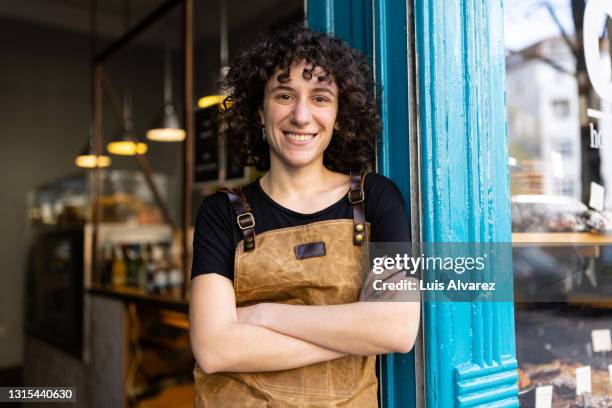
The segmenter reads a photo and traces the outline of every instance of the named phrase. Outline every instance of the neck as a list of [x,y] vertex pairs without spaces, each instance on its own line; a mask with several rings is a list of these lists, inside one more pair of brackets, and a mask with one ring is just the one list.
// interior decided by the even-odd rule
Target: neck
[[327,180],[332,173],[331,171],[324,167],[322,161],[312,163],[306,166],[296,167],[288,166],[282,162],[271,158],[270,169],[261,179],[269,193],[284,195],[301,194],[313,192],[322,187],[320,181]]

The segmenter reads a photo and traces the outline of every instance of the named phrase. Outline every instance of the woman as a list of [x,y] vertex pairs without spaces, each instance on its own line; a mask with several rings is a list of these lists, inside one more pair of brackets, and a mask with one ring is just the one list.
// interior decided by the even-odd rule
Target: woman
[[360,302],[362,261],[367,241],[394,242],[409,241],[409,228],[399,191],[388,178],[364,172],[373,157],[374,139],[380,128],[369,70],[364,56],[340,40],[302,28],[294,28],[267,39],[241,55],[230,70],[225,85],[230,92],[224,113],[231,147],[248,164],[254,164],[266,174],[241,190],[223,190],[203,200],[196,221],[190,307],[191,339],[195,359],[196,406],[217,407],[377,407],[376,354],[410,351],[420,323],[418,302]]

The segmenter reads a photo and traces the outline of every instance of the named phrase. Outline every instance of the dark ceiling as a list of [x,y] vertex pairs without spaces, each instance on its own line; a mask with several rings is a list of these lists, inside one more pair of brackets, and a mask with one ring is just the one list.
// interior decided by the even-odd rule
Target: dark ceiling
[[[92,2],[87,0],[0,0],[0,18],[7,18],[25,21],[36,24],[45,25],[88,34],[91,26],[90,12],[92,8]],[[255,22],[263,23],[287,17],[295,13],[297,8],[303,8],[303,2],[299,0],[256,0],[252,1],[244,0],[228,0],[228,22],[230,30]],[[110,38],[118,38],[125,30],[125,16],[126,4],[125,0],[95,0],[97,13],[98,29],[99,36]],[[219,31],[219,0],[195,0],[194,4],[196,25],[196,37],[211,36],[217,36]],[[129,0],[130,18],[132,23],[137,22],[164,2],[164,0]]]

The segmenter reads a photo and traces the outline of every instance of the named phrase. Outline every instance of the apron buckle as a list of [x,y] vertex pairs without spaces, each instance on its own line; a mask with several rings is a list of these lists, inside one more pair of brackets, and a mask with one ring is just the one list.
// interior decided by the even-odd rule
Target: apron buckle
[[[238,225],[241,230],[245,230],[256,227],[255,226],[255,220],[253,214],[249,212],[238,215],[236,219]],[[243,225],[243,221],[248,223]]]
[[[348,199],[351,205],[359,204],[365,200],[365,196],[364,191],[361,187],[356,189],[351,189],[347,194]],[[353,194],[358,192],[358,195]]]

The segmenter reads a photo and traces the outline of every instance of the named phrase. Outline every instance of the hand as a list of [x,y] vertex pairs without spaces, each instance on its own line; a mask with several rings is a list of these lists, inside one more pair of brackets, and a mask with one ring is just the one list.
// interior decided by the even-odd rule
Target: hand
[[407,278],[406,272],[396,268],[389,269],[385,269],[381,274],[375,274],[371,269],[366,275],[363,280],[359,301],[406,301],[408,293],[402,291],[380,290],[374,289],[374,281],[379,280],[388,283],[398,283]]
[[260,314],[262,304],[255,304],[253,305],[244,307],[240,307],[236,308],[237,314],[238,322],[250,324],[257,325],[258,318]]

